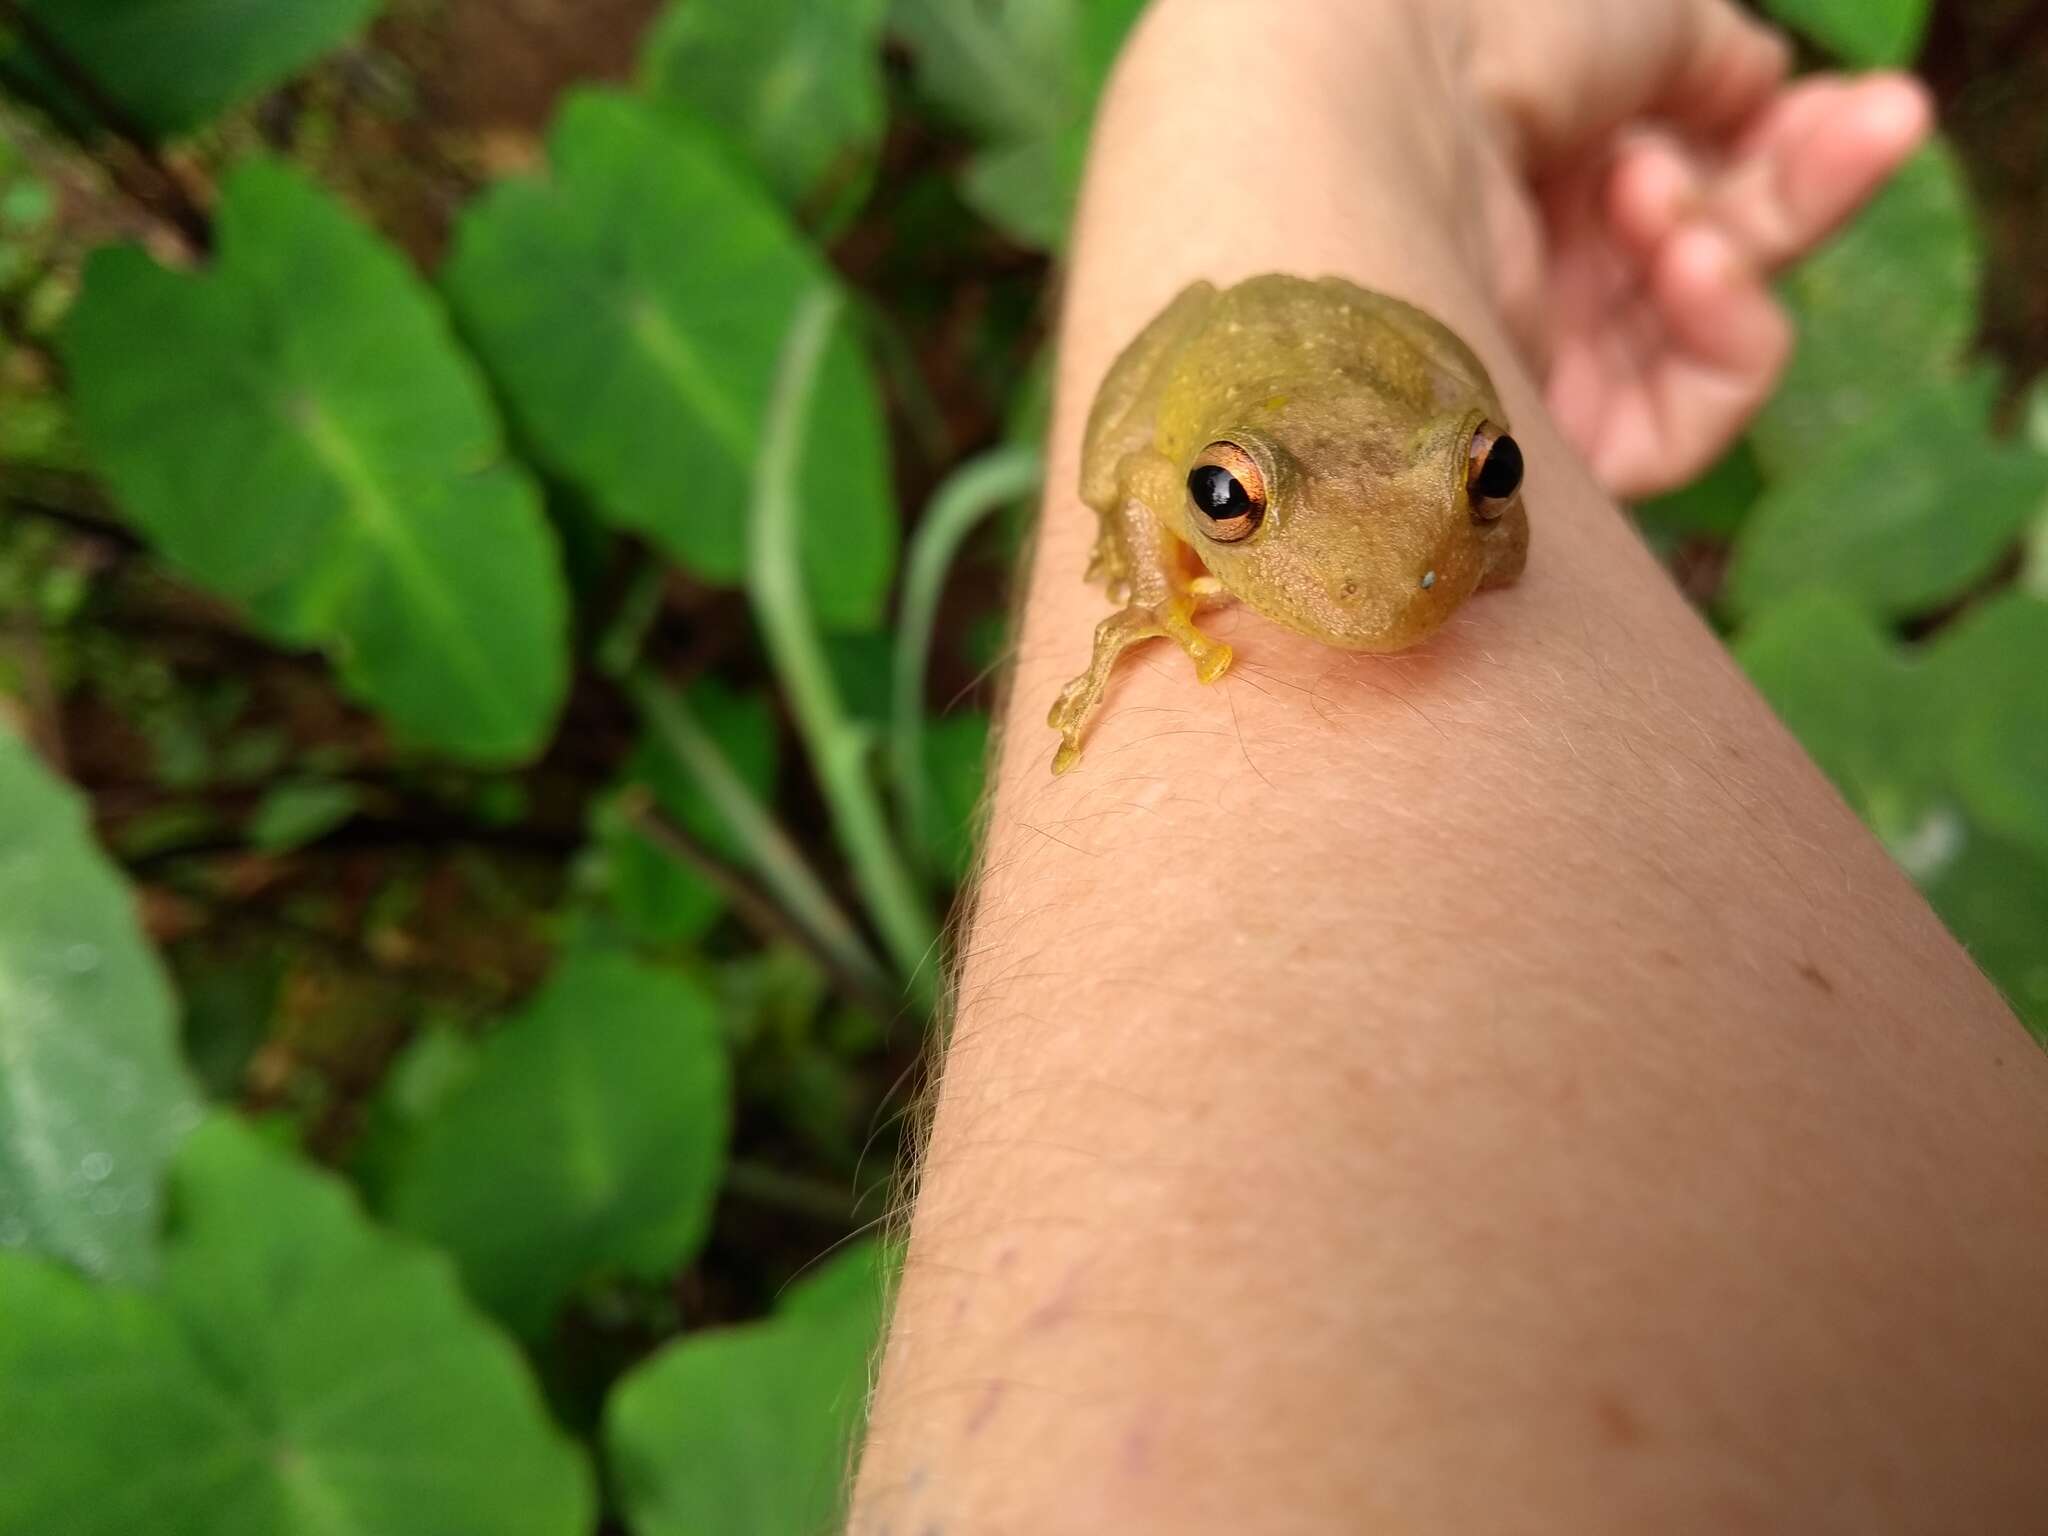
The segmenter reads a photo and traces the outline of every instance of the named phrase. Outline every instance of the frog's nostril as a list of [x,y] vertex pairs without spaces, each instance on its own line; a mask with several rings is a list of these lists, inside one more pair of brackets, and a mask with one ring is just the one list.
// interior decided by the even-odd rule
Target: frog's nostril
[[1355,597],[1359,589],[1359,582],[1353,578],[1344,580],[1340,589],[1340,594],[1343,598],[1348,599]]

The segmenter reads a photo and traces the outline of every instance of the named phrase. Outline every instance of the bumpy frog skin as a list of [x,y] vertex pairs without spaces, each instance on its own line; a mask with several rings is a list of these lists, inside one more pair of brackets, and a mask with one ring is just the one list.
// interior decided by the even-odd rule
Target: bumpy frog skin
[[1390,653],[1413,645],[1440,627],[1475,589],[1512,582],[1525,565],[1529,529],[1520,494],[1521,462],[1487,373],[1467,346],[1429,314],[1336,277],[1312,280],[1272,273],[1220,290],[1204,281],[1188,287],[1129,344],[1107,373],[1090,413],[1083,450],[1082,497],[1101,517],[1089,573],[1122,608],[1098,625],[1090,669],[1065,686],[1048,719],[1063,737],[1052,768],[1062,774],[1079,760],[1081,737],[1122,651],[1141,640],[1169,635],[1186,651],[1204,684],[1225,674],[1233,651],[1195,626],[1198,609],[1233,596],[1275,622],[1342,649]]

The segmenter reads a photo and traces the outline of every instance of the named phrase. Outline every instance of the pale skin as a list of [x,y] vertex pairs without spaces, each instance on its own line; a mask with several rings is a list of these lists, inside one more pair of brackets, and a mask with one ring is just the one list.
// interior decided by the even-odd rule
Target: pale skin
[[[980,890],[852,1520],[856,1532],[1996,1532],[2038,1529],[2048,1476],[2048,1066],[1995,994],[1687,608],[1610,498],[1672,484],[1708,462],[1767,392],[1788,342],[1764,278],[1848,212],[1926,130],[1925,102],[1901,80],[1785,82],[1783,45],[1709,0],[1555,0],[1538,29],[1502,0],[1162,0],[1119,67],[1096,134],[1067,289],[1048,495],[1029,581]],[[1047,706],[1087,659],[1104,594],[1082,582],[1097,522],[1077,496],[1084,414],[1113,356],[1183,286],[1271,272],[1337,273],[1437,314],[1483,359],[1526,456],[1531,558],[1516,585],[1477,593],[1419,648],[1388,657],[1342,653],[1233,605],[1202,618],[1236,663],[1208,687],[1167,639],[1125,660],[1071,774],[1048,776]]]

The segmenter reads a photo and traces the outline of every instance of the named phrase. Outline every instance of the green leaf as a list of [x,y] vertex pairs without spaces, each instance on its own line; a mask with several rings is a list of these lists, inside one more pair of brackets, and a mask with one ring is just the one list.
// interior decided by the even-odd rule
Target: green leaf
[[1727,599],[1737,611],[1749,614],[1804,588],[1835,589],[1879,613],[1906,616],[1955,595],[1988,571],[2040,509],[2048,492],[2048,457],[2020,443],[1992,440],[1987,425],[1989,378],[1959,384],[1939,382],[1918,389],[1881,416],[1818,447],[1800,471],[1776,483],[1753,510],[1738,539],[1728,576]]
[[[606,885],[613,906],[631,935],[641,943],[675,945],[701,937],[725,908],[724,896],[711,882],[660,849],[618,815],[616,805],[606,805],[597,817],[598,839],[604,852]],[[767,698],[759,693],[738,693],[707,676],[687,691],[686,707],[721,750],[746,787],[764,801],[771,799],[778,759],[775,715]],[[652,733],[645,735],[628,760],[623,776],[626,785],[646,785],[658,806],[711,851],[740,864],[747,854],[725,820],[674,756]]]
[[[2048,601],[2015,593],[1997,598],[1944,631],[1930,651],[1929,662],[1954,723],[1943,735],[1950,745],[1955,782],[1974,818],[1996,835],[2048,857],[2048,643]],[[2040,914],[2048,940],[2048,906]]]
[[1670,541],[1686,537],[1733,538],[1765,487],[1755,453],[1747,439],[1739,440],[1718,462],[1697,479],[1679,490],[1637,505],[1634,510],[1640,526],[1652,540]]
[[196,1102],[177,1055],[174,999],[158,961],[140,931],[131,893],[91,838],[83,799],[44,770],[24,742],[0,727],[0,1249],[29,1248],[63,1258],[88,1273],[127,1280],[146,1276],[153,1267],[162,1170],[177,1140],[196,1119]]
[[1803,593],[1762,615],[1739,635],[1733,647],[1738,659],[1789,728],[1849,801],[1910,869],[1916,865],[1911,845],[1948,800],[1945,733],[1931,727],[1944,703],[1925,668],[1912,664],[1853,603],[1836,592]]
[[955,881],[964,880],[971,869],[979,826],[988,752],[989,718],[982,710],[961,710],[929,721],[923,736],[927,774],[934,791],[934,832],[938,841],[931,853],[935,866],[948,872]]
[[1752,438],[1768,476],[1790,475],[1847,431],[1867,424],[1909,390],[1958,374],[1976,327],[1983,258],[1966,184],[1956,157],[1944,141],[1936,141],[1909,161],[1853,223],[1788,277],[1782,291],[1799,329],[1798,346],[1784,379],[1752,428]]
[[419,1130],[474,1072],[481,1051],[470,1035],[445,1023],[431,1023],[412,1038],[389,1066],[370,1106],[350,1163],[350,1171],[373,1205],[385,1206],[398,1173]]
[[1142,0],[996,0],[969,5],[956,0],[894,0],[890,24],[911,46],[920,90],[977,134],[987,147],[969,166],[963,185],[968,202],[1008,234],[1029,245],[1050,249],[1063,243],[1080,179],[1094,105],[1124,37],[1142,8]]
[[880,1332],[884,1252],[872,1243],[854,1251],[790,1292],[776,1315],[767,1321],[684,1337],[621,1380],[608,1403],[604,1433],[607,1458],[634,1536],[756,1536],[837,1529],[869,1381],[868,1362]]
[[[269,89],[362,29],[380,7],[381,0],[130,0],[21,0],[21,8],[133,118],[159,136],[185,132]],[[10,63],[29,67],[38,83],[48,78],[33,71],[33,57],[18,50]],[[66,83],[53,82],[59,96],[77,108]]]
[[[879,45],[886,0],[754,0],[744,5],[717,5],[681,0],[671,6],[652,30],[641,64],[642,83],[659,102],[698,115],[751,162],[785,205],[800,212],[848,213],[864,194],[886,115]],[[819,209],[821,196],[833,207]]]
[[170,952],[176,987],[183,1005],[182,1049],[195,1077],[209,1099],[233,1101],[239,1096],[251,1062],[267,1038],[278,1012],[286,971],[280,950],[253,943],[238,953],[215,954],[204,940],[195,940]]
[[515,1351],[468,1309],[442,1259],[374,1231],[335,1181],[305,1168],[232,1121],[218,1120],[193,1133],[179,1157],[174,1187],[178,1222],[166,1247],[162,1285],[156,1294],[94,1287],[27,1257],[0,1253],[0,1442],[9,1447],[9,1475],[0,1482],[0,1531],[125,1536],[140,1530],[225,1536],[582,1536],[596,1516],[589,1477],[576,1452],[545,1418],[536,1389]]
[[[550,137],[551,178],[508,181],[475,203],[461,221],[445,281],[450,297],[537,449],[613,523],[645,533],[707,582],[736,585],[743,571],[748,485],[784,330],[800,295],[825,278],[823,267],[759,190],[739,175],[707,128],[620,96],[586,92],[570,100]],[[893,570],[898,536],[879,406],[865,360],[843,330],[831,344],[802,456],[802,556],[808,593],[823,623],[836,628],[872,628],[881,618]]]
[[554,544],[532,481],[505,457],[498,424],[480,382],[447,333],[443,318],[401,259],[317,190],[277,163],[256,160],[233,174],[220,205],[221,261],[206,276],[167,272],[133,247],[97,252],[63,340],[87,440],[128,514],[178,563],[206,586],[241,605],[264,634],[286,645],[324,645],[352,691],[384,711],[402,733],[452,754],[483,761],[526,757],[543,742],[566,686],[566,602]]
[[1068,104],[1062,99],[1075,63],[1074,0],[982,0],[968,5],[949,0],[893,0],[888,23],[912,50],[919,92],[986,141],[997,141],[1049,135],[1059,129]]
[[1931,9],[1931,0],[1765,0],[1765,7],[1775,19],[1806,34],[1845,63],[1865,67],[1897,66],[1907,63],[1918,53]]
[[1925,894],[1943,919],[2036,1035],[2048,1042],[2048,858],[1972,828],[1962,837],[1960,849],[1924,885]]
[[252,814],[246,830],[251,846],[266,852],[286,852],[313,842],[349,819],[359,807],[361,796],[356,787],[343,781],[316,778],[282,782],[267,791]]
[[485,1040],[478,1063],[426,1123],[398,1163],[388,1204],[393,1223],[438,1243],[453,1255],[473,1296],[529,1338],[544,1331],[565,1294],[602,1270],[657,1277],[688,1259],[703,1239],[717,1190],[730,1117],[730,1083],[714,1008],[702,991],[682,977],[612,953],[571,956],[527,1008]]

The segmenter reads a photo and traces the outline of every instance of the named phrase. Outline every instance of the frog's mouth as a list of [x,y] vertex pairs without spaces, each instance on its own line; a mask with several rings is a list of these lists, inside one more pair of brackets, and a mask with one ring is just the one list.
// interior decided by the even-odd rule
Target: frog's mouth
[[1470,551],[1451,545],[1425,560],[1388,558],[1361,565],[1357,570],[1334,574],[1318,584],[1314,601],[1275,605],[1265,610],[1290,627],[1332,647],[1365,652],[1390,652],[1412,647],[1440,627],[1478,586],[1483,567]]

